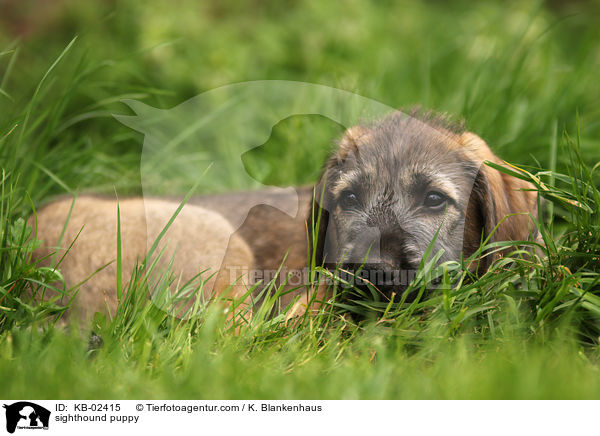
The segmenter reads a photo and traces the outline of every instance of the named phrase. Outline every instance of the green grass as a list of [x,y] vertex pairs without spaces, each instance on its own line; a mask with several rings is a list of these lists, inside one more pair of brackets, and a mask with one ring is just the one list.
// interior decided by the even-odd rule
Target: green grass
[[[596,164],[600,159],[599,84],[600,36],[596,29],[600,11],[597,3],[541,3],[349,2],[339,5],[306,0],[284,7],[277,2],[221,2],[216,6],[199,6],[190,0],[175,10],[165,5],[130,2],[66,2],[65,9],[38,24],[34,32],[20,41],[0,19],[0,358],[0,397],[11,398],[600,398],[600,186]],[[261,79],[284,79],[317,83],[352,91],[401,109],[417,104],[465,119],[468,128],[482,136],[502,158],[515,164],[514,175],[534,182],[545,201],[546,215],[538,224],[544,239],[541,258],[521,249],[495,264],[483,277],[473,277],[458,263],[438,269],[426,264],[422,270],[440,275],[444,289],[398,308],[359,300],[351,308],[335,304],[292,325],[266,317],[269,307],[262,307],[238,336],[216,311],[199,305],[193,322],[173,319],[146,300],[152,290],[167,298],[167,277],[156,277],[151,264],[142,263],[134,273],[136,285],[118,289],[123,301],[114,317],[97,316],[93,323],[102,345],[74,325],[67,329],[55,324],[77,289],[59,289],[67,298],[38,304],[35,299],[61,278],[60,271],[39,267],[30,258],[35,242],[24,220],[40,205],[57,194],[95,192],[123,195],[142,193],[140,165],[143,137],[112,118],[113,113],[131,114],[119,100],[135,98],[155,107],[170,108],[204,91],[234,82]],[[340,126],[320,116],[297,116],[280,121],[266,144],[244,155],[243,164],[258,181],[275,185],[314,183]],[[204,191],[236,188],[236,180],[203,180]],[[348,311],[367,315],[364,321],[353,320]]]

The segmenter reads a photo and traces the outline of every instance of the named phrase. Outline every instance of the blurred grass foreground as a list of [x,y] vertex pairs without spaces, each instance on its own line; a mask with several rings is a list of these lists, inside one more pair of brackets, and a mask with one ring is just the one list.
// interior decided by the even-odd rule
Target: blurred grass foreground
[[[320,2],[315,0],[271,1],[163,2],[47,0],[0,0],[0,396],[6,398],[213,398],[409,399],[416,398],[600,398],[600,186],[597,170],[600,159],[600,29],[600,4],[596,1],[505,2],[377,1]],[[89,192],[123,196],[142,194],[142,134],[118,122],[112,114],[133,115],[122,100],[137,100],[164,110],[217,87],[253,80],[290,80],[324,85],[359,94],[394,108],[420,107],[448,113],[485,139],[500,157],[518,166],[514,174],[533,182],[546,202],[546,216],[538,223],[545,241],[540,257],[518,251],[500,261],[481,277],[470,277],[461,269],[445,274],[448,290],[359,322],[337,305],[293,325],[259,313],[239,335],[228,330],[221,315],[207,308],[195,321],[171,319],[144,298],[150,290],[145,280],[137,280],[116,315],[94,318],[92,341],[87,330],[57,323],[77,289],[61,289],[64,297],[40,304],[34,298],[61,279],[60,271],[41,267],[30,259],[35,244],[25,220],[39,206],[59,195]],[[314,184],[342,126],[320,115],[297,115],[279,121],[264,144],[242,155],[243,167],[261,184],[281,186]],[[211,177],[202,182],[201,192],[223,192],[244,187],[236,178]],[[179,189],[158,177],[150,182],[167,193]],[[134,273],[144,277],[143,265]]]

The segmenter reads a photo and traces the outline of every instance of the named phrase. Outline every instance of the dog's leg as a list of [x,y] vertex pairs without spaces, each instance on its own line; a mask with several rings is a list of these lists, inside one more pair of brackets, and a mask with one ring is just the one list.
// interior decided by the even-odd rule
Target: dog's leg
[[309,314],[314,314],[321,310],[328,295],[328,284],[323,280],[316,289],[312,288],[306,293],[302,293],[300,297],[286,315],[286,324],[292,322],[302,316],[308,311]]

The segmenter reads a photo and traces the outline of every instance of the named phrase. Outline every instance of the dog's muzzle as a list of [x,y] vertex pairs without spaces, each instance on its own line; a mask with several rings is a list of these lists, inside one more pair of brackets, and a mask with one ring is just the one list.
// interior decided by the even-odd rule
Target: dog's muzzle
[[[364,264],[343,264],[338,270],[341,278],[346,285],[346,290],[349,295],[356,294],[356,290],[363,297],[365,296],[370,297],[377,301],[388,301],[393,300],[398,303],[416,275],[417,270],[408,266],[394,267],[387,263],[366,263]],[[411,301],[415,298],[412,294],[407,296],[406,301]]]

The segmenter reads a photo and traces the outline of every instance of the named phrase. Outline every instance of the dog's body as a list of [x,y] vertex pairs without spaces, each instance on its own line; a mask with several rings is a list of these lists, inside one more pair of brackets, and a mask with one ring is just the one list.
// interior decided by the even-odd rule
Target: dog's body
[[[193,210],[179,219],[177,228],[165,237],[182,245],[186,253],[174,265],[176,271],[197,271],[209,268],[224,271],[230,266],[275,271],[284,263],[285,271],[305,269],[316,216],[322,217],[316,238],[317,261],[330,267],[340,263],[349,267],[366,262],[365,267],[376,270],[416,269],[428,245],[435,239],[434,250],[443,249],[442,261],[459,260],[463,253],[467,256],[476,251],[482,239],[492,235],[491,240],[526,240],[534,230],[526,213],[537,214],[536,197],[529,184],[483,165],[484,160],[501,163],[480,137],[445,122],[443,118],[427,115],[419,117],[396,113],[375,124],[349,128],[339,143],[338,153],[329,161],[322,180],[315,190],[317,208],[313,209],[313,187],[298,189],[299,211],[296,217],[290,217],[274,207],[263,205],[253,207],[241,227],[232,235],[223,265],[216,265],[214,259],[225,254],[223,241],[233,233],[229,222],[236,222],[238,211],[247,209],[246,205],[261,203],[280,204],[293,200],[268,190],[192,198],[187,207]],[[116,222],[116,202],[91,198],[79,199],[71,216],[70,232],[63,239],[63,246],[73,238],[81,225],[96,222],[95,232],[79,243],[76,252],[67,254],[61,270],[71,285],[91,274],[99,261],[89,266],[79,260],[69,261],[69,257],[87,258],[104,244],[108,254],[101,256],[103,262],[115,258]],[[137,239],[135,221],[145,219],[139,205],[131,209],[121,206],[123,241],[128,256],[144,257],[147,238],[159,233],[156,228],[144,235],[144,244],[126,245]],[[46,248],[57,242],[66,216],[64,203],[51,203],[41,212],[38,239],[44,240]],[[109,268],[103,278],[80,292],[94,294],[83,313],[97,310],[98,293],[115,289],[115,272]],[[177,201],[152,199],[151,214],[169,216],[177,205]],[[283,297],[282,308],[308,288],[304,287]],[[236,280],[230,274],[220,282],[225,286]],[[194,227],[205,229],[206,236],[193,232]],[[245,283],[251,285],[264,278],[259,276]],[[124,279],[131,270],[129,262],[123,273]],[[400,290],[393,287],[383,291],[387,294]],[[210,254],[196,257],[194,250]],[[146,220],[166,223],[148,216]],[[98,209],[111,211],[98,214]]]
[[[190,199],[190,203],[219,213],[230,222],[236,222],[240,210],[249,210],[248,214],[240,228],[235,233],[251,247],[254,262],[253,269],[257,274],[249,279],[252,285],[259,283],[266,284],[265,279],[281,268],[283,272],[277,277],[276,284],[281,284],[285,282],[285,271],[302,272],[306,266],[308,257],[307,246],[307,218],[311,210],[313,195],[313,187],[303,187],[296,190],[298,200],[298,211],[295,217],[291,217],[279,209],[267,204],[260,204],[249,209],[249,205],[257,204],[261,202],[283,206],[289,205],[296,200],[293,196],[284,194],[267,189],[240,193],[224,194],[212,196],[196,197]],[[299,292],[288,292],[280,298],[280,307],[285,307],[297,296]],[[255,295],[260,293],[262,286],[256,290]],[[288,285],[287,289],[291,289],[298,286]]]
[[[35,256],[45,265],[57,265],[63,275],[68,288],[83,283],[72,306],[73,315],[84,320],[89,319],[96,312],[115,311],[118,303],[116,287],[117,267],[117,236],[119,215],[122,252],[121,266],[124,290],[136,266],[141,264],[151,247],[178,207],[178,203],[159,199],[145,199],[135,198],[123,199],[118,202],[114,199],[90,196],[83,196],[74,201],[67,198],[51,203],[38,212],[37,238],[44,242],[35,252]],[[156,260],[156,278],[160,277],[172,261],[170,272],[175,274],[176,283],[183,284],[189,281],[202,289],[206,298],[224,297],[241,298],[246,292],[246,282],[230,275],[230,268],[251,268],[253,264],[252,252],[244,240],[234,234],[232,226],[218,213],[194,205],[186,205],[179,213],[161,240],[147,264],[152,265]],[[190,299],[189,303],[167,309],[181,316],[194,300]],[[33,216],[29,224],[34,225]]]

